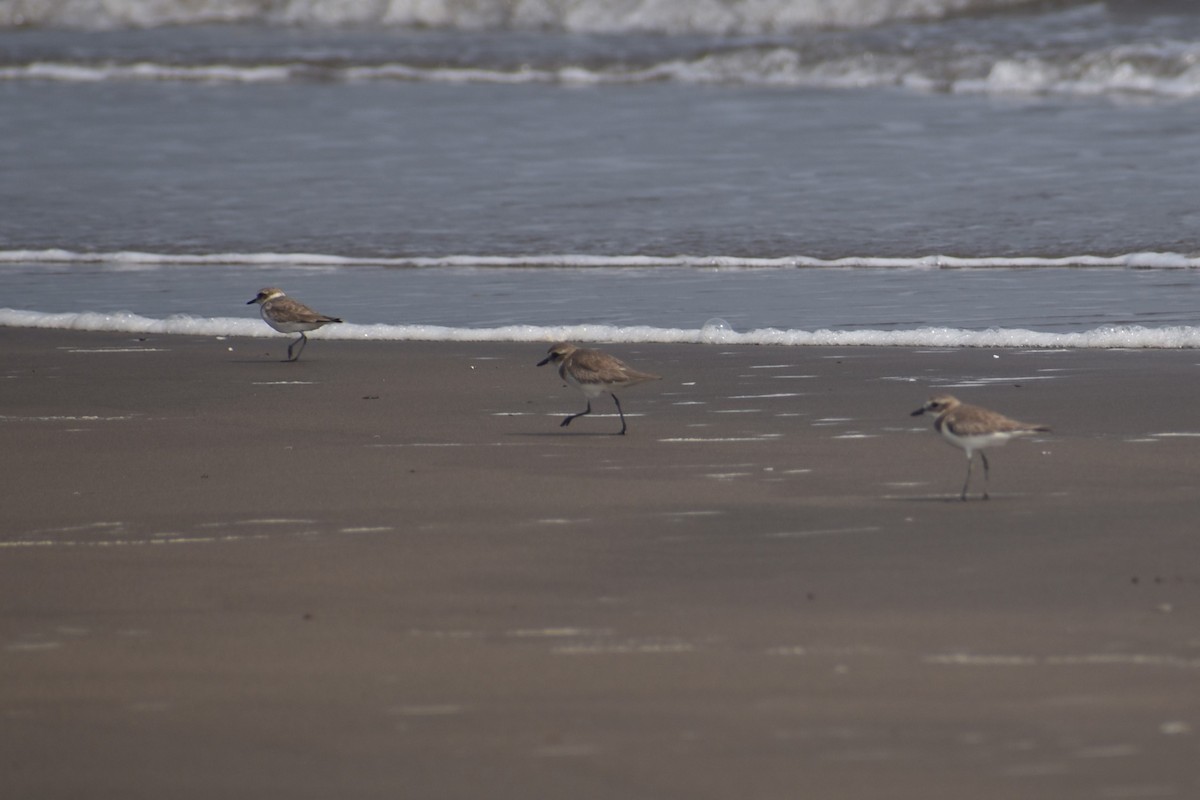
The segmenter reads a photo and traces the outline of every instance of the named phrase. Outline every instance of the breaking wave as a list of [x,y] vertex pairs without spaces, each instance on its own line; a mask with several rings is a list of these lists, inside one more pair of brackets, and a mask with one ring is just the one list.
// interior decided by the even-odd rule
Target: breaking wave
[[1143,252],[1106,256],[1083,254],[1055,257],[1018,256],[1012,257],[964,257],[941,255],[906,257],[861,256],[827,259],[800,255],[775,258],[679,255],[675,256],[554,254],[518,256],[482,255],[452,255],[437,257],[361,257],[313,253],[248,253],[176,254],[127,251],[117,252],[84,252],[59,249],[40,250],[0,250],[0,263],[97,264],[132,268],[165,265],[201,266],[206,265],[346,267],[360,266],[412,268],[461,267],[505,267],[638,268],[672,267],[721,268],[817,268],[932,269],[1041,268],[1079,267],[1086,268],[1175,269],[1200,268],[1200,255],[1169,252]]
[[699,85],[734,85],[837,89],[896,88],[963,94],[1093,96],[1123,94],[1179,98],[1200,97],[1200,44],[1186,43],[1173,48],[1121,46],[1071,56],[966,54],[925,55],[864,53],[813,61],[792,47],[748,48],[636,67],[566,65],[542,67],[432,66],[402,63],[364,64],[293,63],[259,64],[77,63],[42,61],[0,67],[0,81],[47,81],[73,83],[96,83],[108,81],[166,81],[216,83],[280,83],[294,81],[390,81],[475,84],[628,85],[664,82]]
[[[310,338],[369,341],[539,342],[569,340],[590,342],[719,344],[724,345],[1029,348],[1109,349],[1114,348],[1155,349],[1200,348],[1200,328],[1191,325],[1154,328],[1133,325],[1103,327],[1081,332],[1055,333],[1003,328],[972,330],[943,327],[926,327],[907,330],[805,330],[768,328],[739,332],[716,319],[699,329],[663,328],[649,326],[575,325],[548,326],[512,325],[489,328],[452,327],[431,325],[345,324],[312,332]],[[256,319],[215,317],[207,318],[178,315],[159,320],[130,313],[50,313],[0,308],[0,326],[7,327],[221,337],[280,337]]]
[[963,14],[980,14],[1039,4],[1031,0],[791,0],[529,0],[9,0],[0,7],[0,27],[76,27],[89,29],[144,28],[179,25],[244,23],[311,26],[377,25],[468,30],[549,30],[576,33],[740,34],[775,33],[822,27],[863,27],[901,20],[935,20]]

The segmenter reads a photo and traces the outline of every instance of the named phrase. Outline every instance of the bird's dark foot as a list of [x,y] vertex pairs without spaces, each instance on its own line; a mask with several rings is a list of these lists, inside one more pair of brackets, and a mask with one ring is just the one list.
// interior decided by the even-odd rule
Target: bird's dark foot
[[572,421],[573,421],[574,417],[567,417],[560,423],[560,427],[565,427],[569,426]]

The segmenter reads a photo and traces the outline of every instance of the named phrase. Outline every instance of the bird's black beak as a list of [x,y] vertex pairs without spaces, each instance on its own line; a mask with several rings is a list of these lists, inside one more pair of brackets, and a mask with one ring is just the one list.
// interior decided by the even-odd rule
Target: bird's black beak
[[553,355],[549,355],[537,364],[538,367],[542,366],[548,363],[553,360]]
[[257,297],[247,301],[246,305],[247,304],[253,304],[257,301]]
[[924,406],[912,412],[910,416],[919,416],[925,413],[926,410]]

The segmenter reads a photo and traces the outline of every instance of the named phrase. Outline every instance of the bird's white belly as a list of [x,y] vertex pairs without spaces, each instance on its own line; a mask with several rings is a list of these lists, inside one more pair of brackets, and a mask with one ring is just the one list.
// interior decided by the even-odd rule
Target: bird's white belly
[[318,323],[286,322],[288,321],[280,322],[267,319],[268,324],[276,330],[285,333],[296,333],[310,331],[322,326]]
[[1011,439],[1013,434],[1008,432],[1001,432],[963,436],[957,436],[950,432],[947,428],[943,428],[942,435],[950,443],[965,450],[976,450],[991,447],[1003,446]]
[[590,382],[584,383],[577,380],[567,371],[564,376],[565,380],[571,385],[577,388],[589,399],[595,398],[609,391],[609,387],[604,383]]

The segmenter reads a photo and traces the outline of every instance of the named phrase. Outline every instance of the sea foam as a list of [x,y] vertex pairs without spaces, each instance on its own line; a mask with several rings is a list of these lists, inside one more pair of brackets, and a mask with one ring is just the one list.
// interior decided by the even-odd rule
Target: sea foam
[[1171,252],[1138,252],[1107,256],[1083,254],[1054,257],[1019,256],[1011,257],[958,257],[937,254],[907,257],[860,256],[828,259],[799,255],[769,258],[716,255],[676,255],[672,256],[556,254],[506,256],[465,254],[434,257],[375,257],[314,253],[245,253],[177,254],[129,251],[107,252],[84,252],[61,249],[0,250],[0,264],[72,264],[81,263],[131,267],[167,265],[198,266],[202,265],[319,266],[339,267],[358,266],[431,268],[442,267],[525,267],[618,268],[625,267],[778,268],[971,269],[1002,268],[1094,268],[1177,269],[1200,268],[1200,255]]
[[[451,327],[431,325],[345,324],[323,328],[310,334],[312,338],[370,341],[543,342],[566,340],[589,342],[712,344],[727,345],[924,347],[1131,349],[1166,348],[1200,348],[1200,326],[1177,326],[1154,328],[1133,325],[1104,327],[1082,332],[1054,333],[1015,328],[972,330],[944,327],[925,327],[906,330],[811,330],[766,328],[740,332],[716,321],[698,329],[600,325],[511,325],[488,328]],[[177,315],[160,320],[129,313],[52,313],[0,308],[0,327],[223,337],[281,337],[256,319],[215,317],[206,318]]]
[[184,82],[241,84],[281,83],[293,81],[350,82],[398,81],[445,84],[544,85],[582,86],[631,85],[667,82],[689,85],[733,85],[823,89],[901,88],[918,91],[992,95],[1141,96],[1180,99],[1200,96],[1200,45],[1190,45],[1185,52],[1150,55],[1126,49],[1101,50],[1073,57],[942,55],[861,53],[811,63],[802,51],[791,48],[749,48],[688,59],[674,58],[638,68],[618,64],[597,67],[574,64],[549,67],[431,66],[403,63],[358,65],[302,62],[264,64],[81,63],[46,61],[0,66],[0,82],[37,81],[68,83],[137,82]]
[[936,19],[963,12],[981,13],[1032,4],[1031,0],[840,0],[757,0],[751,3],[740,0],[590,0],[586,2],[533,2],[526,0],[345,0],[338,2],[319,0],[123,0],[20,0],[0,4],[0,27],[79,27],[93,29],[238,22],[314,26],[385,25],[472,30],[558,30],[576,33],[651,32],[665,34],[715,34],[775,32],[827,26],[859,27],[906,19]]

